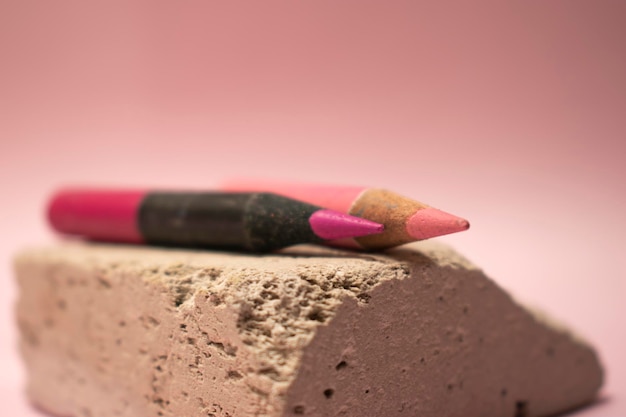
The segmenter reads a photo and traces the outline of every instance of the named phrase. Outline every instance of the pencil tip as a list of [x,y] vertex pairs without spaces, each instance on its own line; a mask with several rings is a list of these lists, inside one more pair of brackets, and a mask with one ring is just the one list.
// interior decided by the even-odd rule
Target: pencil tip
[[311,227],[316,235],[323,239],[331,240],[355,237],[370,235],[380,233],[384,231],[384,225],[365,219],[338,212],[332,210],[322,209],[312,214],[309,220]]
[[462,231],[467,230],[470,226],[467,220],[431,207],[418,210],[413,216],[408,219],[406,226],[407,232],[416,239],[421,240]]

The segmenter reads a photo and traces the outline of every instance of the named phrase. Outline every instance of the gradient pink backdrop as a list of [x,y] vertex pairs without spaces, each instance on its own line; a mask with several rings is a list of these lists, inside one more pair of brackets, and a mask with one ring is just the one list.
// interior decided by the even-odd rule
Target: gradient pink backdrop
[[626,172],[626,1],[527,1],[505,2],[335,1],[62,2],[0,1],[0,185],[3,197],[0,219],[0,394],[4,415],[36,417],[21,394],[23,375],[16,348],[12,308],[16,293],[9,259],[20,247],[45,244],[53,239],[41,215],[46,197],[56,186],[69,183],[211,187],[229,176],[255,176],[376,185],[393,189],[471,219],[472,230],[443,239],[467,255],[506,288],[571,325],[597,345],[608,373],[602,403],[579,412],[580,416],[626,416],[625,296]]

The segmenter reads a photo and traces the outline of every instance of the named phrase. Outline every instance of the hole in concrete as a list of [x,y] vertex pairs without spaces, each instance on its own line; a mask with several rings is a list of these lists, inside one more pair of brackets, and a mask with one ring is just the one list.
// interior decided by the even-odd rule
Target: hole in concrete
[[324,390],[323,394],[324,394],[325,397],[329,399],[333,396],[334,392],[334,390],[329,388],[329,389]]
[[239,379],[243,378],[243,375],[237,371],[231,370],[227,372],[227,377],[231,379]]
[[322,311],[318,309],[315,309],[309,313],[307,317],[310,320],[321,322],[323,322],[326,320]]
[[299,406],[295,406],[293,410],[294,414],[303,415],[305,412],[305,407],[301,405],[297,405]]
[[527,417],[528,413],[528,405],[526,401],[517,401],[515,405],[515,412],[514,417]]
[[371,295],[366,293],[361,293],[357,295],[357,299],[361,302],[366,304],[370,302],[371,298]]
[[347,365],[346,361],[342,361],[338,363],[335,368],[336,368],[337,372],[338,371],[347,367]]

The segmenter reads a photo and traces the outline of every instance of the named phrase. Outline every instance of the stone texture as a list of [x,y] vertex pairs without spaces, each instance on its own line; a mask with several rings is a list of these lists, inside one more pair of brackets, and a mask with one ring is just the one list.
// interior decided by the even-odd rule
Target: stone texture
[[36,405],[57,415],[73,417],[318,416],[443,416],[524,417],[552,415],[593,401],[602,382],[602,371],[595,352],[586,342],[519,305],[490,279],[451,249],[427,241],[381,254],[359,254],[315,247],[300,247],[269,256],[158,249],[139,247],[78,244],[24,251],[16,258],[15,266],[20,289],[17,314],[21,337],[20,346],[27,368],[29,397]]

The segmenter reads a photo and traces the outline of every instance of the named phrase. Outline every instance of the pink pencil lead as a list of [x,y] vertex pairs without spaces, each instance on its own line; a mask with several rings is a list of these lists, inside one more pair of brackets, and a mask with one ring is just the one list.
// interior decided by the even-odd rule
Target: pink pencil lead
[[330,240],[371,235],[383,232],[385,227],[381,224],[365,219],[330,210],[319,210],[312,215],[309,220],[311,226],[314,232],[321,238]]

